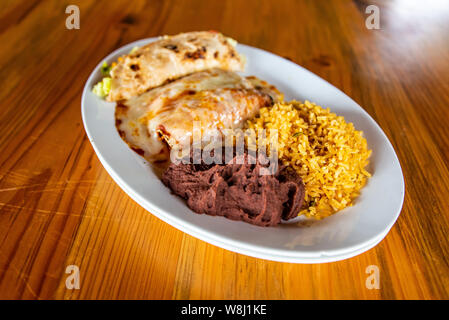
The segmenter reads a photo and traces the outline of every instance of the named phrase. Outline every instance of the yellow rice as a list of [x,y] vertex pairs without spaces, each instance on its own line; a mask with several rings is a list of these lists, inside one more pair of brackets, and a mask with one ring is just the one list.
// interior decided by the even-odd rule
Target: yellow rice
[[278,129],[278,155],[283,164],[291,166],[299,173],[305,185],[305,202],[300,214],[319,219],[326,217],[348,206],[352,206],[354,200],[370,175],[365,169],[371,152],[367,147],[367,142],[363,135],[362,131],[356,131],[352,123],[347,123],[342,116],[338,116],[330,111],[307,101],[303,102],[292,101],[279,103],[269,108],[261,108],[259,116],[248,122],[248,127],[254,129],[266,129],[269,135],[271,129]]

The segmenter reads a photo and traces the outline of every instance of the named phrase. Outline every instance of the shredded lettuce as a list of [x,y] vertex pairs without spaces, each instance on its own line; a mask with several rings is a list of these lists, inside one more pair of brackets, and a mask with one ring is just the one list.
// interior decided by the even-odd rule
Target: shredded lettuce
[[[102,98],[106,97],[109,93],[111,89],[111,70],[116,63],[114,62],[110,65],[105,61],[104,61],[101,67],[101,74],[102,74],[104,78],[94,86],[92,90],[94,94]],[[130,52],[130,54],[136,51],[139,47],[135,45]],[[120,60],[122,58],[119,58],[119,62]]]
[[93,93],[102,98],[106,97],[109,93],[111,89],[111,78],[109,77],[105,77],[93,87]]
[[112,66],[109,66],[106,61],[104,61],[102,66],[101,68],[101,72],[103,76],[108,77],[110,76],[110,72],[112,68]]

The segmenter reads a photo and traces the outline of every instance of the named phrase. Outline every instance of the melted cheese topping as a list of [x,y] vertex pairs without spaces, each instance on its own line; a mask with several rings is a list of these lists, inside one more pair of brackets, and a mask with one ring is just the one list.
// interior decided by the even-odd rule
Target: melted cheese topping
[[233,72],[219,69],[212,69],[190,75],[149,91],[118,105],[116,109],[116,126],[122,138],[129,144],[131,148],[150,161],[167,159],[168,149],[162,139],[171,146],[182,144],[190,141],[193,131],[194,122],[200,125],[203,136],[216,131],[216,130],[240,127],[247,119],[256,115],[260,107],[270,105],[279,98],[279,92],[273,87],[253,77],[246,79]]

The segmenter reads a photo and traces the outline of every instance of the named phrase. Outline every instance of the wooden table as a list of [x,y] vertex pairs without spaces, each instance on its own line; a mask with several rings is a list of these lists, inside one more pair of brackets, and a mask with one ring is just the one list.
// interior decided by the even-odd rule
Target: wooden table
[[[423,299],[449,298],[449,22],[448,1],[342,1],[247,1],[11,1],[0,2],[0,298],[13,299],[113,299],[117,298],[178,299]],[[81,94],[85,81],[96,64],[111,51],[134,40],[158,35],[209,29],[219,30],[243,43],[262,48],[288,58],[317,74],[345,92],[366,109],[384,130],[397,152],[405,175],[406,193],[403,210],[397,222],[385,239],[376,247],[361,255],[341,262],[315,265],[302,265],[264,261],[221,249],[182,233],[142,209],[117,186],[102,167],[85,134],[80,113]],[[79,5],[81,17],[80,29],[66,30],[66,6],[70,4]],[[376,4],[380,10],[380,30],[367,30],[365,9],[370,4]],[[366,289],[366,268],[371,265],[379,266],[381,289]],[[71,264],[79,267],[80,289],[66,289],[66,268]]]

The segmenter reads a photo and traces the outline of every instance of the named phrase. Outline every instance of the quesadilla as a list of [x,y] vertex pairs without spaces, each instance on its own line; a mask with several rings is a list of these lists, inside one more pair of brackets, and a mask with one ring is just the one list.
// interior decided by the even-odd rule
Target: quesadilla
[[125,100],[180,77],[196,72],[214,68],[232,71],[243,71],[245,63],[244,57],[238,54],[234,47],[236,42],[220,33],[212,31],[182,33],[174,36],[166,36],[157,41],[136,49],[121,59],[111,70],[111,77],[110,90],[106,100],[111,101]]
[[201,130],[206,136],[208,132],[224,129],[239,128],[248,119],[257,114],[261,107],[269,106],[282,98],[280,92],[273,86],[254,77],[244,78],[234,72],[217,69],[211,69],[205,71],[194,73],[162,86],[153,89],[138,96],[117,104],[115,116],[117,129],[120,135],[134,151],[151,161],[164,159],[167,155],[167,145],[171,147],[188,142],[193,133],[194,122],[201,123]]

